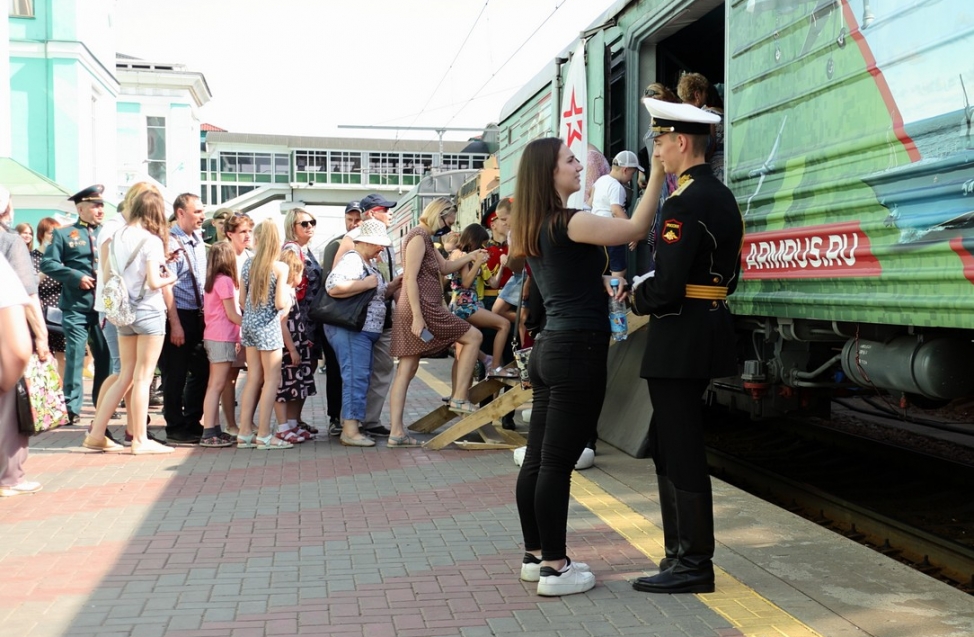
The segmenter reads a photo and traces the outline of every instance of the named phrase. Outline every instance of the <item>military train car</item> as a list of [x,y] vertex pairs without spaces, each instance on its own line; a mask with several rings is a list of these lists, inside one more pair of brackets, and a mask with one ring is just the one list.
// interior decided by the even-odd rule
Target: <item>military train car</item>
[[[554,135],[570,140],[582,134],[609,158],[622,149],[640,150],[650,120],[640,100],[644,87],[655,80],[675,88],[681,72],[699,72],[724,88],[725,181],[737,197],[746,225],[739,288],[729,300],[739,328],[740,375],[714,382],[711,397],[758,416],[824,406],[837,391],[886,393],[898,400],[929,405],[974,395],[974,116],[974,4],[963,0],[634,0],[617,2],[507,103],[500,120],[500,196],[511,195],[520,151],[531,138]],[[584,58],[584,72],[572,77],[571,66]]]

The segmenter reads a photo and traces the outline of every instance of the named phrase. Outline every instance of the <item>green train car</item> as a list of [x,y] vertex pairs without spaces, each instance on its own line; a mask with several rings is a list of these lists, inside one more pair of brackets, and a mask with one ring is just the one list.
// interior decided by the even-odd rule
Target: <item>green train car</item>
[[511,193],[521,148],[537,136],[570,134],[561,125],[569,56],[584,42],[586,98],[580,104],[589,141],[609,158],[622,149],[640,150],[649,121],[640,99],[644,87],[655,80],[674,88],[681,72],[699,72],[724,89],[724,179],[737,198],[746,223],[740,285],[730,301],[739,326],[740,375],[713,383],[714,398],[758,416],[824,405],[838,391],[885,393],[898,400],[931,405],[974,395],[974,105],[974,3],[964,0],[635,0],[617,2],[504,107],[500,127],[501,197]]

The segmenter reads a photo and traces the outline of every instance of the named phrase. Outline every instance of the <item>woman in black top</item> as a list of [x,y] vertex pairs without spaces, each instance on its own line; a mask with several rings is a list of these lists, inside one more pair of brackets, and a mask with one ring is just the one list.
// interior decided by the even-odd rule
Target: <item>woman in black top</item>
[[566,532],[571,472],[587,441],[595,435],[605,393],[610,330],[608,318],[609,277],[605,275],[608,263],[605,246],[625,244],[646,236],[655,214],[662,183],[663,169],[651,170],[652,180],[631,219],[605,218],[566,207],[569,196],[580,189],[581,162],[559,138],[542,138],[528,144],[520,160],[511,219],[511,254],[526,257],[545,304],[546,325],[536,340],[529,365],[533,402],[526,454],[518,478],[516,494],[526,552],[522,563],[521,580],[538,582],[538,595],[555,596],[583,592],[593,588],[596,579],[587,566],[567,559]]

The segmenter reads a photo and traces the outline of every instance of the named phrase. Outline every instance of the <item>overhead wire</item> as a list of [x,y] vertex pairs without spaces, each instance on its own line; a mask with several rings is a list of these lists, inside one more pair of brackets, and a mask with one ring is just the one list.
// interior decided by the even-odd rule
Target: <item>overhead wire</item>
[[[449,65],[423,106],[416,114],[408,126],[412,126],[416,121],[425,111],[433,99],[445,80],[449,75],[483,15],[491,0],[485,0],[481,9]],[[398,145],[399,139],[399,131],[397,131],[395,141],[394,149]]]
[[552,11],[516,49],[491,75],[483,85],[467,100],[463,104],[446,123],[447,125],[454,120],[464,108],[476,98],[507,64],[511,62],[525,45],[537,34],[568,0],[561,0]]

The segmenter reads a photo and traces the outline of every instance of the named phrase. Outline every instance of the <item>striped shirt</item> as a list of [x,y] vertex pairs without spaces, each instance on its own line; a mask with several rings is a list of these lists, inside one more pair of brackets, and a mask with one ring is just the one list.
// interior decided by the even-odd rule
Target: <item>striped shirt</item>
[[[176,309],[191,310],[201,309],[200,303],[203,297],[203,285],[205,280],[206,258],[206,251],[202,236],[198,231],[194,231],[192,235],[188,235],[177,225],[173,225],[170,230],[169,250],[175,254],[174,260],[170,264],[170,268],[175,267],[175,273],[178,278],[173,288]],[[194,291],[194,275],[197,289]],[[189,271],[192,266],[192,277]]]

